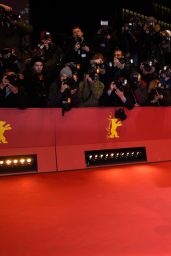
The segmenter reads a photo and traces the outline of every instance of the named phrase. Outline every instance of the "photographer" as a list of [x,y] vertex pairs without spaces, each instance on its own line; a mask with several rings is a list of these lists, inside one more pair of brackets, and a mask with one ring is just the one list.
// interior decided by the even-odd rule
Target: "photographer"
[[4,74],[0,83],[0,107],[7,108],[22,108],[26,107],[27,99],[26,94],[22,85],[22,80],[20,80],[20,77],[14,72],[10,71],[5,73]]
[[109,26],[108,21],[101,21],[100,25],[102,26],[98,29],[98,30],[93,38],[93,45],[95,49],[95,51],[103,54],[106,60],[109,60],[111,55],[114,50],[114,47],[116,43],[117,39],[115,38],[114,37],[114,33],[112,33],[112,28]]
[[135,71],[130,74],[130,86],[132,94],[134,101],[134,106],[145,106],[147,103],[147,83],[141,78],[141,74],[136,71]]
[[21,62],[17,56],[16,53],[15,49],[11,48],[5,48],[0,51],[0,61],[2,66],[1,67],[1,71],[4,72],[7,70],[12,70],[16,72],[17,73],[21,72],[22,66]]
[[49,81],[45,67],[44,62],[40,57],[36,57],[32,59],[30,65],[25,71],[24,75],[25,79],[25,86],[29,99],[29,107],[47,107],[48,95],[49,85]]
[[117,79],[121,76],[126,76],[130,73],[130,69],[132,68],[133,63],[131,63],[132,59],[130,58],[125,57],[123,52],[122,50],[117,48],[114,52],[113,59],[108,65],[106,73],[107,73],[106,76],[107,82],[109,81],[113,81]]
[[71,68],[67,66],[66,66],[60,71],[60,75],[59,78],[50,85],[49,94],[49,101],[48,106],[51,107],[60,107],[65,108],[77,107],[78,105],[79,100],[78,99],[77,89],[78,87],[77,80],[74,80],[74,76],[73,76]]
[[99,75],[94,68],[92,68],[86,73],[85,73],[83,81],[82,80],[79,84],[78,94],[80,102],[79,106],[82,107],[95,107],[99,106],[99,100],[102,94],[104,89],[104,85],[99,79]]
[[160,62],[162,66],[166,65],[170,63],[171,51],[171,31],[169,30],[164,30],[160,32]]
[[130,18],[128,22],[124,23],[124,25],[122,28],[122,36],[121,40],[122,44],[122,47],[125,53],[131,55],[134,61],[135,66],[137,67],[139,63],[139,56],[141,52],[141,50],[142,44],[141,46],[142,40],[142,25],[139,19],[135,16],[134,16]]
[[76,63],[80,65],[80,70],[82,74],[87,70],[92,53],[92,50],[89,44],[85,41],[84,36],[84,34],[80,28],[81,27],[74,27],[72,31],[72,35],[73,37],[71,42],[68,48],[64,57],[64,63],[71,62],[71,61]]
[[104,91],[102,96],[100,100],[100,105],[107,107],[113,107],[111,106],[119,107],[124,106],[128,108],[128,109],[132,109],[134,104],[131,99],[130,96],[130,92],[128,84],[128,81],[122,77],[120,77],[116,82],[114,81],[110,82],[108,86]]
[[90,69],[94,70],[98,75],[98,79],[105,84],[106,82],[106,77],[107,67],[104,56],[102,53],[96,53],[96,55],[95,53],[90,61]]
[[32,31],[32,27],[23,20],[21,19],[20,14],[14,12],[10,6],[8,6],[1,4],[0,7],[0,39],[1,37],[0,44],[0,49],[9,48],[14,48],[16,51],[17,56],[21,59],[23,59],[25,55],[25,52],[28,46],[29,42],[28,35],[30,35]]
[[159,60],[160,54],[160,26],[157,22],[157,21],[154,17],[150,16],[149,16],[143,28],[143,40],[142,45],[143,45],[142,49],[145,56],[150,59],[153,58]]
[[159,72],[160,82],[164,85],[171,91],[171,70],[170,66],[164,66]]
[[170,106],[171,104],[171,95],[168,89],[165,85],[161,84],[159,80],[158,79],[154,79],[154,81],[153,79],[149,85],[148,92],[148,94],[147,105],[152,106]]
[[142,76],[143,80],[147,83],[148,86],[150,82],[157,76],[156,69],[156,65],[157,61],[154,59],[150,59],[148,60],[147,60],[141,63],[140,65],[140,69]]
[[60,70],[58,70],[61,66],[62,59],[63,57],[63,53],[60,47],[57,46],[53,41],[51,33],[47,31],[42,31],[40,34],[40,41],[39,43],[33,51],[33,56],[41,57],[44,61],[46,69],[49,74],[50,78],[51,76],[53,81],[54,75]]

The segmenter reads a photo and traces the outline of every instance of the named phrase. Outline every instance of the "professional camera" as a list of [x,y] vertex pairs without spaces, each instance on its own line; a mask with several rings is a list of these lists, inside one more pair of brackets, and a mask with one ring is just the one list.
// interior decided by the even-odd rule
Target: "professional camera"
[[124,87],[128,85],[128,80],[124,78],[120,78],[116,83],[117,88],[121,91],[124,91]]
[[152,70],[154,67],[155,69],[155,64],[158,62],[154,59],[150,59],[152,60],[148,60],[141,63],[142,69],[143,69],[147,72],[153,71]]
[[169,30],[163,30],[165,31],[161,31],[161,33],[160,33],[162,41],[164,40],[165,41],[171,41],[171,31]]
[[133,65],[134,61],[133,60],[130,56],[127,56],[119,58],[119,60],[121,64],[125,64],[126,66]]
[[150,36],[154,36],[156,34],[158,27],[157,20],[153,17],[151,16],[147,18],[147,21],[144,27],[145,33]]
[[77,82],[75,82],[73,78],[64,78],[66,79],[62,79],[62,83],[65,84],[67,84],[69,88],[66,90],[70,90],[77,89]]
[[6,10],[0,8],[0,21],[3,27],[4,26],[5,26],[9,28],[10,27],[15,27],[15,23],[19,21],[21,21],[21,15],[18,13],[17,13],[10,11],[11,12],[5,11]]
[[99,70],[95,67],[93,67],[89,69],[88,72],[89,75],[92,80],[95,81],[99,80]]
[[171,70],[170,66],[164,66],[159,72],[160,78],[164,78],[167,77],[171,78]]
[[1,50],[1,58],[6,59],[10,58],[13,53],[13,49],[11,48],[5,48]]
[[67,66],[68,66],[72,71],[73,76],[74,74],[77,75],[78,75],[78,74],[80,70],[80,64],[78,63],[73,62],[69,62],[64,65]]
[[20,67],[19,63],[19,59],[17,57],[13,52],[13,49],[11,48],[5,48],[1,50],[0,55],[0,60],[2,64],[2,67],[4,71],[8,69],[11,69],[16,71],[14,72],[19,72]]
[[123,31],[129,33],[133,33],[137,31],[141,26],[142,28],[142,25],[138,17],[134,16],[132,17],[131,17],[127,23],[125,23],[122,29]]
[[164,84],[160,82],[158,82],[156,88],[155,86],[155,90],[156,94],[163,95],[164,92],[167,88],[168,90],[168,85]]
[[75,41],[77,45],[78,44],[81,46],[79,47],[84,47],[86,45],[85,42],[84,38],[82,37],[77,37],[79,36],[75,37]]
[[70,111],[72,107],[71,95],[71,91],[70,88],[69,88],[65,89],[65,90],[62,95],[61,107],[62,109],[62,115],[63,117],[66,111]]
[[125,24],[122,29],[124,32],[132,33],[134,30],[134,26],[136,25],[132,22],[129,22]]
[[131,73],[130,76],[130,84],[132,88],[136,89],[138,85],[141,81],[141,75],[136,71],[135,71]]
[[61,103],[62,111],[62,116],[64,116],[65,111],[70,111],[71,109],[71,98],[69,97],[67,98],[62,100],[62,105]]
[[100,63],[97,63],[96,60],[91,60],[90,63],[91,68],[94,69],[92,68],[96,69],[97,73],[98,73],[98,69],[101,70],[105,69],[106,68],[106,64],[104,62]]
[[9,74],[11,75],[7,75],[6,78],[10,83],[11,84],[14,86],[18,86],[18,83],[19,79],[17,75],[15,74]]
[[44,32],[41,32],[41,38],[46,40],[51,39],[51,36],[50,32],[46,31],[42,31]]

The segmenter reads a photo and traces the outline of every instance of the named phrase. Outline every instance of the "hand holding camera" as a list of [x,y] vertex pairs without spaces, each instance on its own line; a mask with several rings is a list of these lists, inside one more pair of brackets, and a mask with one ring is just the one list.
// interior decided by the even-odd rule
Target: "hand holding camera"
[[90,49],[87,45],[83,45],[85,46],[82,46],[82,50],[86,52],[89,52],[90,50]]
[[61,86],[61,90],[60,90],[62,94],[67,88],[68,90],[69,86],[64,82],[62,82]]
[[81,48],[81,46],[79,42],[78,43],[77,41],[74,48],[76,52],[77,51]]

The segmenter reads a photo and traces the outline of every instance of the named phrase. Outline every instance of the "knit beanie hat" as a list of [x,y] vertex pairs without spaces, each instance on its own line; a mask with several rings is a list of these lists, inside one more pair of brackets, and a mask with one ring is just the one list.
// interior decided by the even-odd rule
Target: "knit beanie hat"
[[60,76],[66,75],[68,77],[72,77],[72,70],[67,66],[63,68],[60,72]]

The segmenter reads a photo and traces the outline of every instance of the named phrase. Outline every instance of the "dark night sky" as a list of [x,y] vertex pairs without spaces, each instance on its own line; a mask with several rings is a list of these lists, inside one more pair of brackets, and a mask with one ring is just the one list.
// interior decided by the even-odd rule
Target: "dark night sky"
[[[116,20],[119,16],[120,10],[123,8],[127,8],[138,12],[147,15],[154,15],[152,12],[152,0],[148,0],[138,1],[136,3],[132,1],[116,0],[106,0],[99,2],[100,1],[85,0],[79,1],[77,0],[73,1],[65,0],[61,0],[59,8],[59,0],[50,0],[46,1],[34,0],[30,0],[31,16],[31,20],[34,27],[35,32],[43,30],[48,30],[55,33],[59,33],[70,34],[72,26],[78,25],[82,28],[85,33],[93,33],[99,26],[101,19],[105,20],[107,19],[112,20],[112,23],[117,25]],[[162,2],[164,4],[171,5],[170,0],[158,0],[158,2]]]

